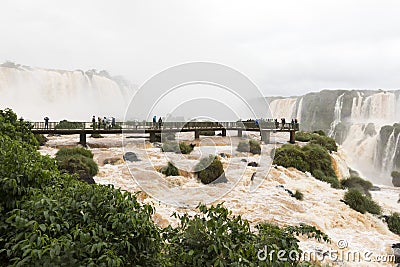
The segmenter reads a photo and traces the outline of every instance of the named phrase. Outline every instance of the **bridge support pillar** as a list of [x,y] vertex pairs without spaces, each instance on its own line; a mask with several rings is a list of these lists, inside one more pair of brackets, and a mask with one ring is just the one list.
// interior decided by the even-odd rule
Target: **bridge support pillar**
[[195,130],[195,139],[199,139],[200,137],[200,130]]
[[226,129],[222,129],[222,136],[226,136]]
[[82,132],[81,134],[80,132],[80,139],[79,144],[80,144],[85,147],[87,146],[86,141],[86,133]]
[[239,129],[238,132],[238,137],[242,137],[243,133],[242,134],[243,130],[241,129]]
[[269,144],[270,142],[270,131],[265,130],[261,130],[260,132],[261,136],[261,142],[262,140],[265,144]]
[[150,142],[152,143],[156,142],[156,136],[155,132],[150,132]]
[[294,131],[290,131],[290,138],[289,143],[294,144],[295,142],[295,131],[293,130]]

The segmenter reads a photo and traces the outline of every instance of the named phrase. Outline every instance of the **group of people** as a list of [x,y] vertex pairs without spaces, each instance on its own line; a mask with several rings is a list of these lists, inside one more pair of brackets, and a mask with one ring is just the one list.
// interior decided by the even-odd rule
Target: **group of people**
[[103,118],[103,119],[100,117],[97,118],[97,122],[96,123],[96,118],[94,115],[92,118],[92,124],[93,130],[99,129],[103,128],[104,130],[109,129],[115,128],[116,122],[115,118],[113,117],[108,117],[110,118],[104,117]]
[[[270,124],[274,123],[275,127],[275,129],[284,129],[286,125],[286,120],[285,118],[281,118],[281,122],[278,121],[278,119],[266,119],[260,118],[262,119],[258,119],[254,120],[255,125],[259,127],[260,123],[264,124],[265,123]],[[297,129],[298,127],[298,120],[296,119],[292,119],[290,123],[291,130],[292,129]],[[248,119],[246,122],[254,121],[252,119]]]
[[153,127],[156,128],[161,129],[163,122],[161,116],[159,119],[157,123],[157,118],[155,114],[153,117]]

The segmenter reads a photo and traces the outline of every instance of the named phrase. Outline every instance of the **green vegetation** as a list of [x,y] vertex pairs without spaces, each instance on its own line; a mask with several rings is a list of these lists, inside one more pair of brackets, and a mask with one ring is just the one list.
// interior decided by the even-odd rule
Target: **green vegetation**
[[398,235],[400,235],[400,214],[398,213],[394,213],[386,217],[385,220],[388,226],[389,230]]
[[179,142],[179,144],[176,142],[165,142],[162,144],[162,148],[161,148],[163,152],[172,152],[185,154],[189,154],[193,151],[194,147],[193,145],[189,145],[184,142]]
[[261,154],[261,148],[259,142],[258,142],[255,140],[243,140],[239,142],[237,149],[237,151],[242,152],[249,152],[253,154]]
[[56,154],[56,158],[59,170],[63,173],[78,174],[80,180],[85,181],[89,183],[94,183],[93,177],[98,173],[98,168],[97,164],[93,160],[93,155],[91,151],[84,148],[78,147],[73,148],[61,148]]
[[356,189],[362,193],[366,195],[370,196],[370,192],[369,191],[372,187],[373,186],[371,182],[365,180],[357,176],[352,176],[348,178],[340,181],[341,186],[344,188],[352,188]]
[[324,147],[331,152],[332,151],[337,151],[337,145],[334,139],[326,136],[325,137],[325,133],[321,130],[319,131],[314,131],[313,133],[305,132],[297,132],[296,135],[296,141],[305,142],[309,142],[312,144],[316,144],[320,145]]
[[276,149],[275,154],[274,160],[274,164],[276,164],[287,168],[292,167],[304,172],[309,172],[316,178],[320,180],[325,182],[330,183],[333,188],[340,188],[339,182],[333,169],[330,155],[327,149],[317,144],[308,144],[302,147],[295,145],[290,144],[286,144],[281,147]]
[[304,196],[303,193],[302,193],[298,190],[296,190],[293,196],[298,200],[301,200],[299,201],[303,200]]
[[[168,227],[165,232],[166,240],[170,245],[166,248],[169,261],[176,266],[300,266],[299,262],[288,258],[287,261],[279,261],[276,254],[272,254],[271,259],[267,253],[273,250],[295,251],[301,254],[297,239],[294,235],[304,235],[319,240],[330,241],[327,236],[313,227],[304,225],[287,227],[282,229],[274,225],[264,223],[256,226],[257,231],[252,231],[248,222],[239,216],[235,216],[220,204],[208,208],[203,205],[199,205],[200,214],[191,217],[186,214],[179,216],[174,214],[180,221],[180,225],[176,228]],[[266,252],[265,259],[259,258],[258,252],[261,250]],[[306,266],[307,263],[302,263]]]
[[224,171],[223,166],[221,162],[216,156],[210,155],[208,156],[210,157],[202,158],[200,161],[195,167],[195,171],[197,174],[202,183],[207,184],[208,184],[216,180],[224,175]]
[[[220,204],[209,208],[203,205],[198,206],[200,214],[191,217],[185,213],[179,217],[180,225],[161,229],[152,220],[154,210],[152,206],[138,202],[135,194],[119,190],[109,186],[83,183],[70,174],[61,174],[54,159],[36,152],[37,142],[29,129],[30,125],[22,121],[17,121],[14,113],[0,111],[0,118],[0,224],[0,261],[2,266],[179,266],[289,266],[301,266],[308,264],[296,260],[280,261],[276,256],[259,261],[258,251],[266,248],[270,251],[282,249],[287,251],[294,250],[301,254],[296,236],[302,235],[319,240],[329,241],[327,236],[314,227],[303,225],[284,228],[268,224],[259,224],[253,232],[248,221],[234,215]],[[71,157],[92,158],[91,152],[80,148],[60,150],[57,156],[61,159]]]
[[35,139],[38,141],[39,145],[40,146],[44,146],[45,144],[48,140],[43,134],[34,134]]
[[176,139],[175,133],[173,132],[163,132],[161,133],[155,133],[155,141],[157,142],[161,142],[172,141]]
[[399,187],[400,185],[400,171],[392,171],[391,175],[392,179],[392,184],[397,187]]
[[200,135],[207,136],[215,136],[215,131],[200,131]]
[[378,214],[378,216],[381,212],[381,207],[374,201],[368,196],[367,196],[363,194],[358,190],[353,188],[351,188],[345,193],[344,198],[345,203],[351,207],[353,209],[359,212],[365,214],[363,213],[368,212],[372,214]]
[[177,167],[175,166],[174,165],[172,162],[168,162],[168,164],[167,166],[162,168],[162,169],[159,171],[163,174],[167,176],[177,176],[179,175],[179,171]]
[[80,122],[72,122],[65,120],[61,120],[55,127],[55,129],[80,129],[84,128],[84,123]]
[[90,136],[92,138],[105,138],[100,134],[96,133],[92,133]]

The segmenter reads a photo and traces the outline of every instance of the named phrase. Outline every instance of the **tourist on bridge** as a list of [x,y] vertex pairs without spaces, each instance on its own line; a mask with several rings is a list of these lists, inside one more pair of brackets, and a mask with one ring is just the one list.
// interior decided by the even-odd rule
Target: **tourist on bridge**
[[98,128],[100,131],[101,127],[102,121],[100,117],[98,117]]
[[293,118],[291,121],[291,128],[294,129],[295,129],[295,122]]
[[46,116],[44,119],[45,123],[45,129],[49,129],[49,124],[48,126],[49,120],[50,119]]
[[279,127],[279,123],[277,119],[275,119],[275,128],[278,129]]
[[161,116],[158,121],[158,126],[160,130],[162,126],[162,124],[163,122]]
[[94,115],[92,118],[92,124],[93,130],[96,130],[96,119]]
[[156,122],[157,124],[156,116],[155,114],[153,117],[153,128],[156,128]]
[[112,117],[112,121],[111,124],[112,128],[115,128],[116,125],[116,121],[115,117]]
[[106,130],[107,122],[106,116],[105,118],[104,116],[102,121],[104,130]]
[[285,122],[286,124],[285,119],[286,118],[281,118],[281,129],[283,130],[285,126]]

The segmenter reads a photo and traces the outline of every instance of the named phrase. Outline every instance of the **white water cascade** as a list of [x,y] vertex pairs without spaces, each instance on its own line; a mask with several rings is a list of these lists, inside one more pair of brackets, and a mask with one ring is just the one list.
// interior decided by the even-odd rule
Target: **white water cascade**
[[294,118],[294,116],[296,113],[296,103],[298,99],[296,98],[283,98],[281,99],[277,99],[270,102],[270,107],[273,117],[279,120],[284,117],[287,121],[289,121]]
[[98,116],[113,116],[120,119],[123,118],[128,101],[134,93],[133,88],[125,81],[117,81],[105,75],[98,74],[93,71],[84,72],[79,70],[72,71],[56,70],[51,70],[18,66],[8,67],[0,66],[0,109],[11,108],[20,116],[26,119],[33,120],[42,120],[45,115],[49,117],[51,121],[58,121],[63,119],[74,120],[89,120],[93,115]]
[[343,104],[343,96],[346,94],[342,93],[337,99],[335,104],[334,115],[334,120],[331,124],[331,126],[330,130],[328,134],[330,137],[334,137],[335,135],[335,131],[336,127],[341,121],[341,116]]

